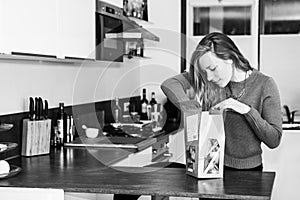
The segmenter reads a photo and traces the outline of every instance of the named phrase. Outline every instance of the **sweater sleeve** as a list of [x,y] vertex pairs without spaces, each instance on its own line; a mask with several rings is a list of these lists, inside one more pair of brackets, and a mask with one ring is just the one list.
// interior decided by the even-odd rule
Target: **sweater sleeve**
[[184,73],[176,75],[170,78],[169,78],[162,83],[161,88],[164,93],[167,97],[174,105],[178,106],[180,102],[188,101],[189,99],[188,95],[186,94],[186,90],[190,88],[191,86],[188,80],[188,74],[189,73],[185,72]]
[[266,144],[269,148],[273,148],[277,147],[280,143],[281,138],[282,134],[282,126],[281,109],[281,105],[279,93],[278,89],[275,82],[272,78],[269,78],[264,87],[262,97],[262,113],[260,114],[257,110],[252,107],[249,112],[245,114],[246,119],[249,123],[253,129],[259,139]]

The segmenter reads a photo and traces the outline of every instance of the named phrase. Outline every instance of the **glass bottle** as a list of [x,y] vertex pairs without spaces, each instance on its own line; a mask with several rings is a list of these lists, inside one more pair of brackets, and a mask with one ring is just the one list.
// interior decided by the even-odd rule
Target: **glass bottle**
[[64,111],[64,103],[59,103],[59,111],[57,115],[57,124],[59,140],[59,144],[57,145],[63,145],[66,141],[67,138],[66,137],[67,124],[66,123],[66,115]]
[[148,101],[146,97],[146,90],[147,89],[143,88],[143,95],[140,103],[141,107],[141,120],[147,120],[148,118],[147,113],[147,109]]
[[153,106],[157,104],[157,102],[155,98],[155,92],[152,92],[151,96],[150,105]]
[[151,120],[153,120],[153,114],[157,112],[157,102],[155,98],[155,92],[152,92],[151,95],[150,105],[150,109],[148,114],[148,118]]
[[119,123],[121,122],[122,110],[120,106],[119,105],[119,98],[117,97],[115,97],[115,103],[113,107],[113,114],[115,122],[115,123]]

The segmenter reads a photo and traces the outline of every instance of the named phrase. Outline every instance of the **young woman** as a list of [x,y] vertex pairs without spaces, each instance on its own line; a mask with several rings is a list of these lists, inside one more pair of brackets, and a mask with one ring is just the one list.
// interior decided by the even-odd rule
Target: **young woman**
[[[188,109],[198,108],[201,106],[202,110],[217,109],[224,109],[225,133],[225,151],[224,168],[228,170],[243,170],[262,171],[263,167],[262,162],[262,156],[261,142],[265,143],[268,147],[273,148],[277,147],[280,143],[282,132],[281,106],[279,93],[276,85],[273,79],[252,68],[247,60],[241,53],[232,40],[227,36],[221,33],[210,33],[201,40],[193,54],[191,60],[189,72],[184,72],[168,79],[162,83],[161,88],[171,102],[179,107],[184,106]],[[114,195],[114,200],[121,199],[139,199],[138,195],[120,195]],[[160,164],[169,167],[185,168],[183,164],[178,163]]]
[[[262,171],[262,151],[261,144],[262,142],[270,148],[275,148],[280,144],[282,129],[281,106],[279,93],[276,84],[272,78],[263,74],[250,66],[249,62],[242,54],[232,40],[227,36],[221,33],[214,32],[207,35],[201,40],[192,56],[189,71],[170,78],[163,82],[161,87],[168,99],[178,106],[185,105],[192,109],[201,105],[202,110],[217,109],[225,110],[224,118],[225,128],[225,157],[224,161],[225,169],[252,170]],[[195,101],[190,101],[190,92],[186,92],[191,90],[195,97]]]

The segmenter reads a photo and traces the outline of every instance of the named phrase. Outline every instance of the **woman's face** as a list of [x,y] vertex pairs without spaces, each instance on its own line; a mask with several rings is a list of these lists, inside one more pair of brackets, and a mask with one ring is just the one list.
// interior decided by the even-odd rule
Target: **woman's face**
[[227,60],[225,60],[218,58],[215,54],[211,52],[208,52],[199,58],[200,66],[201,70],[205,72],[207,76],[207,80],[216,84],[220,87],[224,88],[230,81],[232,76],[233,70],[232,61],[231,59]]

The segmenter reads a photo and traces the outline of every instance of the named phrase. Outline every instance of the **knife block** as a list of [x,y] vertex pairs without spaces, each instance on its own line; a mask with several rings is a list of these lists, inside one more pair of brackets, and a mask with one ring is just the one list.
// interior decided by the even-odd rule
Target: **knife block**
[[46,154],[50,153],[50,146],[51,124],[51,119],[40,120],[34,121],[28,119],[24,119],[23,121],[22,142],[21,155],[24,156],[33,156]]

